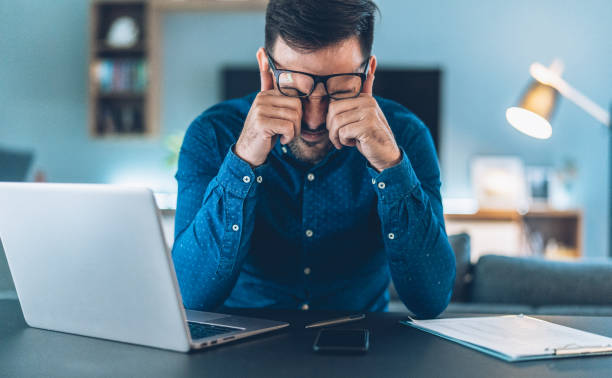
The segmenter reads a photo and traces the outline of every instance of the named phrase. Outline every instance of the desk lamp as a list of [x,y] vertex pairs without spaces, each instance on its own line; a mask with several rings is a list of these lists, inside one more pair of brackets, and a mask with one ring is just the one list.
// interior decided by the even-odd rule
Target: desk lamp
[[[551,119],[558,101],[559,94],[573,102],[601,123],[610,129],[611,123],[610,112],[605,110],[574,88],[560,77],[564,67],[560,61],[555,60],[549,68],[539,63],[533,63],[530,67],[530,74],[535,79],[526,90],[518,107],[511,107],[506,110],[506,119],[516,129],[534,138],[547,139],[552,135]],[[609,202],[608,227],[612,227],[612,132],[608,135],[609,143]],[[612,233],[608,230],[608,254],[612,258]]]

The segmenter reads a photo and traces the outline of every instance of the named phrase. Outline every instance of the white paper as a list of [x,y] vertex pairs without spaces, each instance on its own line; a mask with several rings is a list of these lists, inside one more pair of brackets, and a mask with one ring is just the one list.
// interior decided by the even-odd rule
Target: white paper
[[566,349],[598,347],[612,347],[612,338],[607,337],[567,327],[522,315],[511,315],[509,316],[481,317],[420,320],[411,320],[414,325],[425,330],[429,330],[441,335],[466,342],[504,354],[513,359],[543,355],[553,355],[556,349]]

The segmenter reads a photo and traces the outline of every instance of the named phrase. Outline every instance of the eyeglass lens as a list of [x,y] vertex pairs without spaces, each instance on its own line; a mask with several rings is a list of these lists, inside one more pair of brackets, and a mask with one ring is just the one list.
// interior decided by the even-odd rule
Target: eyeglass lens
[[[279,89],[282,94],[293,97],[303,97],[308,95],[312,92],[314,84],[314,79],[307,75],[291,72],[281,72],[278,78]],[[328,78],[326,85],[329,96],[335,99],[339,99],[355,97],[359,94],[361,87],[361,78],[356,75],[341,75]]]

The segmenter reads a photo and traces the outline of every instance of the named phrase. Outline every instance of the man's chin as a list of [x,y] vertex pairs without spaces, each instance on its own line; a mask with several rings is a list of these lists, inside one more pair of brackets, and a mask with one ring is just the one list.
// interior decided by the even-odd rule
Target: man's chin
[[311,164],[315,164],[321,161],[327,154],[333,146],[331,142],[327,137],[322,139],[321,141],[311,142],[304,139],[300,136],[289,143],[288,145],[292,153],[297,159]]

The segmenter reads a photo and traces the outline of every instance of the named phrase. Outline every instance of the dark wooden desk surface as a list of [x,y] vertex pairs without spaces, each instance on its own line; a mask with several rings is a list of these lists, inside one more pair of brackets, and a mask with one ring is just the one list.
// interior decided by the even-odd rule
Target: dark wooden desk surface
[[[257,310],[240,311],[244,314],[292,322],[292,327],[272,334],[264,335],[212,349],[185,354],[30,328],[25,324],[18,301],[13,300],[0,300],[0,377],[165,377],[362,377],[610,377],[612,373],[612,356],[606,356],[508,363],[459,345],[399,324],[406,315],[395,313],[370,313],[364,321],[352,323],[351,327],[369,328],[371,332],[371,349],[366,355],[348,356],[318,355],[311,350],[316,331],[303,329],[306,323],[337,314],[312,312]],[[576,317],[550,316],[543,319],[612,337],[612,317]]]

